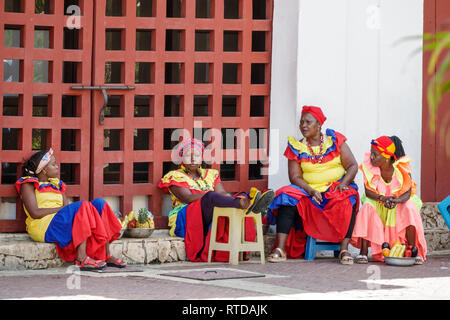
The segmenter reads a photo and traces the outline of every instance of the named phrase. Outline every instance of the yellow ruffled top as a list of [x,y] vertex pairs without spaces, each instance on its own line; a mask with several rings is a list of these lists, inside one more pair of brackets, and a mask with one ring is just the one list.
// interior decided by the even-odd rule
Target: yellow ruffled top
[[302,179],[310,186],[314,189],[320,192],[325,192],[331,185],[333,183],[341,179],[346,173],[341,161],[340,151],[339,147],[346,139],[343,135],[330,129],[327,129],[324,135],[324,141],[322,151],[323,155],[321,163],[314,161],[314,156],[320,154],[320,146],[312,146],[312,148],[314,155],[311,152],[305,140],[298,140],[290,136],[288,138],[288,145],[284,154],[288,159],[297,161],[301,167],[303,175]]

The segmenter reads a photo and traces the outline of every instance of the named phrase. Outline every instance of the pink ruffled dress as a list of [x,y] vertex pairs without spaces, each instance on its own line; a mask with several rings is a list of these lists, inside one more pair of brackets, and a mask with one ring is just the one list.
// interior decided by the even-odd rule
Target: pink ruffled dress
[[394,195],[398,197],[412,188],[410,199],[403,203],[397,204],[395,208],[391,209],[386,208],[383,203],[369,198],[364,194],[361,198],[362,205],[356,217],[355,225],[351,241],[352,245],[358,248],[361,246],[361,239],[365,239],[369,241],[372,252],[372,257],[373,261],[385,261],[381,252],[383,243],[388,242],[391,248],[394,241],[399,241],[406,244],[406,228],[409,226],[414,226],[416,231],[415,244],[418,249],[418,254],[425,262],[427,248],[422,221],[420,214],[420,210],[422,206],[422,202],[416,194],[416,185],[411,178],[410,158],[406,156],[399,159],[393,164],[394,168],[394,173],[391,182],[386,183],[381,176],[380,168],[372,166],[370,159],[370,153],[366,153],[363,162],[359,167],[363,174],[364,180],[365,188],[381,195],[388,196]]

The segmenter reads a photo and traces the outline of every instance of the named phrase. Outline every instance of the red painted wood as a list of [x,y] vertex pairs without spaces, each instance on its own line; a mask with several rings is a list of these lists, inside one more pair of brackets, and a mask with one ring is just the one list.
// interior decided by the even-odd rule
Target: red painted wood
[[[136,18],[136,1],[124,1],[124,17],[105,17],[106,0],[92,1],[82,1],[83,50],[62,50],[62,31],[66,18],[62,14],[64,1],[55,1],[54,13],[50,15],[35,15],[33,6],[27,5],[25,13],[17,14],[3,13],[4,1],[0,1],[1,20],[6,24],[23,24],[25,29],[24,48],[1,48],[0,58],[14,58],[24,60],[24,78],[22,83],[1,83],[0,93],[22,93],[24,106],[31,106],[33,93],[51,93],[53,114],[48,119],[31,117],[31,107],[24,108],[23,117],[0,117],[0,127],[13,127],[22,128],[22,146],[20,151],[1,151],[0,161],[7,162],[20,161],[31,154],[31,128],[47,128],[51,130],[51,144],[59,162],[80,163],[80,184],[68,186],[68,195],[82,199],[111,196],[120,197],[120,211],[127,214],[132,208],[133,197],[137,195],[149,196],[148,206],[154,214],[157,228],[167,228],[167,219],[161,211],[163,193],[156,186],[163,173],[163,162],[171,161],[171,150],[163,150],[163,128],[185,128],[192,134],[195,123],[201,122],[202,128],[239,128],[245,131],[251,128],[269,128],[270,65],[273,0],[267,0],[267,18],[263,20],[252,20],[252,1],[240,0],[240,19],[224,19],[224,1],[212,1],[212,19],[197,19],[195,15],[195,0],[184,0],[183,5],[184,18],[166,18],[166,1],[154,1],[156,16]],[[103,126],[98,123],[100,111],[104,100],[101,91],[83,91],[71,89],[72,84],[62,84],[62,61],[79,61],[82,65],[82,81],[76,85],[100,86],[105,84],[105,61],[123,62],[123,82],[117,85],[135,86],[134,90],[108,91],[109,95],[123,95],[123,109],[121,118],[105,118]],[[262,190],[267,187],[267,176],[260,180],[249,181],[249,160],[255,160],[255,151],[250,152],[247,145],[244,157],[244,163],[237,166],[236,180],[223,182],[229,192],[246,191],[253,185]],[[47,84],[33,83],[32,67],[33,59],[51,60],[53,64],[53,82]],[[64,94],[81,95],[81,116],[77,118],[62,118],[60,112],[60,97]],[[54,27],[53,49],[33,49],[34,24]],[[80,151],[73,152],[61,151],[60,132],[64,128],[80,129]],[[135,118],[133,112],[135,95],[152,95],[153,115],[147,118]],[[164,95],[183,95],[182,116],[172,118],[164,117]],[[165,65],[166,61],[183,63],[184,82],[180,84],[165,84]],[[179,29],[184,31],[183,51],[165,51],[166,29]],[[105,51],[105,29],[123,29],[123,50]],[[135,62],[149,62],[153,63],[152,84],[135,84]],[[151,150],[133,150],[134,129],[147,128],[153,130],[150,139]],[[208,117],[193,117],[194,95],[208,95],[212,104],[211,113]],[[153,51],[136,51],[136,29],[153,29]],[[195,52],[195,30],[212,30],[212,52]],[[120,151],[104,151],[104,129],[122,129]],[[224,30],[240,31],[241,43],[239,52],[223,52],[223,34]],[[194,62],[208,62],[212,67],[210,84],[194,84]],[[105,184],[103,180],[103,166],[108,163],[121,163],[121,179],[119,184],[113,185]],[[150,162],[150,183],[133,184],[133,162]],[[222,63],[239,63],[239,84],[222,84]],[[222,117],[222,95],[235,95],[239,97],[237,117]],[[266,96],[264,117],[250,117],[250,98],[253,94]],[[251,63],[266,63],[265,84],[251,84]],[[254,30],[267,31],[265,52],[252,52],[252,34]],[[23,211],[18,217],[19,221],[0,221],[0,231],[23,230]],[[16,196],[13,186],[0,186],[0,195],[5,196]],[[214,163],[211,168],[220,169],[220,163]],[[239,151],[230,151],[237,157]],[[0,75],[4,65],[0,64]],[[224,155],[229,151],[218,151]],[[4,41],[0,38],[2,47]]]
[[[444,95],[439,106],[435,124],[436,128],[435,132],[431,132],[429,121],[430,117],[428,108],[427,97],[427,91],[428,85],[431,75],[428,75],[428,65],[431,54],[430,52],[425,52],[423,58],[423,90],[422,133],[422,151],[421,196],[424,201],[442,201],[446,196],[450,194],[450,155],[447,154],[445,145],[450,143],[450,114],[447,107],[450,102],[450,95]],[[450,30],[448,23],[450,18],[450,2],[443,0],[425,0],[424,5],[424,33],[432,33],[445,30]]]
[[[94,92],[92,131],[94,142],[92,146],[92,197],[106,195],[122,197],[121,212],[129,212],[132,208],[132,198],[136,195],[150,195],[149,206],[155,215],[156,227],[167,228],[167,218],[161,215],[161,191],[157,188],[157,184],[163,173],[163,162],[170,161],[170,150],[163,150],[163,128],[186,128],[192,133],[195,121],[201,121],[202,128],[243,128],[269,128],[268,111],[265,118],[250,118],[250,95],[270,95],[270,72],[271,50],[264,52],[251,52],[252,40],[252,30],[264,30],[271,34],[273,1],[268,1],[268,18],[264,20],[252,20],[252,1],[241,1],[241,20],[223,19],[223,1],[215,1],[213,19],[195,19],[195,0],[184,0],[184,18],[165,18],[166,1],[156,1],[156,17],[134,19],[135,6],[133,2],[127,2],[126,17],[104,17],[105,0],[96,2],[96,42],[93,73],[94,85],[102,85],[104,80],[104,66],[106,61],[121,61],[125,63],[125,71],[124,84],[137,87],[134,91],[113,92],[125,95],[125,110],[123,118],[106,118],[103,127],[96,122],[103,99],[100,92]],[[245,164],[240,165],[237,171],[236,181],[224,182],[225,187],[231,191],[247,190],[254,185],[262,189],[267,187],[267,177],[257,181],[249,181],[248,176],[249,151],[246,151]],[[132,118],[133,97],[140,94],[154,96],[154,113],[152,118]],[[133,143],[132,136],[134,128],[151,128],[153,132],[153,151],[133,151]],[[124,28],[126,42],[123,51],[105,51],[105,28]],[[137,60],[155,63],[154,82],[150,84],[134,84],[134,64]],[[147,184],[132,184],[133,162],[137,160],[153,163],[152,182]],[[103,165],[112,161],[123,163],[123,180],[120,185],[103,185]],[[121,151],[103,151],[103,129],[123,129],[124,141]],[[183,95],[184,101],[182,118],[164,118],[164,95]],[[153,29],[156,35],[154,51],[135,51],[135,28],[140,29]],[[176,29],[185,31],[184,51],[165,51],[165,29]],[[222,118],[222,95],[240,95],[241,103],[240,117]],[[184,82],[180,84],[164,84],[165,62],[183,62]],[[193,116],[193,103],[195,95],[212,95],[212,116],[198,118]],[[213,52],[195,52],[195,30],[212,30],[214,35]],[[223,30],[241,31],[242,35],[242,47],[240,52],[223,52]],[[225,62],[241,63],[241,79],[239,84],[222,84],[222,65]],[[212,82],[205,84],[194,84],[194,62],[205,62],[213,65]],[[250,85],[251,63],[267,63],[266,83],[262,85]],[[212,168],[219,169],[221,164],[213,164]],[[271,47],[270,38],[266,46]]]
[[[89,188],[85,187],[89,185],[90,131],[90,92],[81,92],[70,89],[73,84],[62,83],[62,69],[63,61],[77,61],[81,63],[82,75],[80,85],[90,85],[93,18],[92,20],[93,5],[91,1],[81,1],[83,8],[82,26],[83,34],[80,50],[69,50],[63,49],[63,29],[66,25],[67,17],[63,15],[64,7],[64,1],[54,1],[54,14],[39,15],[34,13],[33,1],[27,1],[24,13],[4,13],[4,1],[0,1],[0,20],[2,21],[0,33],[0,82],[0,128],[22,128],[22,134],[19,150],[0,150],[0,162],[10,162],[21,163],[36,151],[32,151],[32,128],[47,129],[51,131],[51,141],[47,143],[54,149],[58,163],[79,163],[79,185],[69,185],[67,189],[67,196],[79,199],[89,199]],[[23,82],[3,82],[3,59],[18,59],[23,60]],[[4,48],[4,24],[23,25],[23,48]],[[62,95],[80,95],[81,111],[79,118],[65,118],[61,116],[61,103]],[[19,116],[3,116],[3,94],[23,94],[23,114]],[[40,49],[34,48],[34,26],[43,26],[52,27],[54,35],[52,49]],[[33,83],[33,60],[47,60],[52,62],[51,83]],[[14,232],[25,231],[24,221],[26,217],[21,203],[18,198],[16,220],[0,220],[0,232]],[[52,116],[46,117],[32,117],[33,94],[47,94],[52,96],[49,108]],[[61,129],[80,129],[80,136],[79,151],[61,151]],[[13,185],[0,185],[0,197],[14,197],[18,196]],[[20,177],[21,165],[17,170]],[[0,142],[2,133],[0,129]]]

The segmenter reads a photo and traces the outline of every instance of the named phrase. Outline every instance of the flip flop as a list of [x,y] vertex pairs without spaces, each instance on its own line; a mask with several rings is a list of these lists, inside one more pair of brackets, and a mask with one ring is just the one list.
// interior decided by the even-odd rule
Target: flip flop
[[255,204],[251,210],[249,208],[248,212],[260,213],[263,211],[265,211],[272,202],[275,196],[275,192],[273,190],[269,189],[262,194],[259,200],[256,201]]
[[285,252],[280,248],[277,248],[268,256],[267,261],[270,262],[274,263],[286,261],[287,259]]
[[[341,264],[346,265],[352,265],[354,262],[354,260],[351,254],[348,250],[344,250],[340,251],[338,258]],[[347,253],[347,255],[343,255],[346,253]]]
[[368,263],[368,259],[367,255],[359,255],[355,258],[355,262],[358,264],[366,264]]

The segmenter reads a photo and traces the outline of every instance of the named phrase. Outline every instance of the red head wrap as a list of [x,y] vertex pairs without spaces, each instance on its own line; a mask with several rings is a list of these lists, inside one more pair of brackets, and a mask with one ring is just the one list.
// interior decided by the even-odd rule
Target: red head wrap
[[310,113],[320,124],[321,125],[325,122],[326,118],[323,113],[321,109],[321,108],[313,106],[303,106],[301,114],[308,113]]
[[396,148],[394,143],[389,137],[385,136],[381,136],[381,137],[371,141],[371,145],[377,150],[380,152],[383,157],[387,158],[394,157],[395,161],[397,158],[395,155]]

